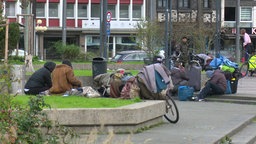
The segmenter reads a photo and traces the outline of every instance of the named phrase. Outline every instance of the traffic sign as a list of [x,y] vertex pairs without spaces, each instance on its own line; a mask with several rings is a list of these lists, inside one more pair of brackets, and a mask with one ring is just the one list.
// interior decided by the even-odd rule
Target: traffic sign
[[106,29],[107,35],[110,36],[110,22],[107,22]]
[[109,10],[107,13],[107,22],[110,22],[112,17],[112,14]]

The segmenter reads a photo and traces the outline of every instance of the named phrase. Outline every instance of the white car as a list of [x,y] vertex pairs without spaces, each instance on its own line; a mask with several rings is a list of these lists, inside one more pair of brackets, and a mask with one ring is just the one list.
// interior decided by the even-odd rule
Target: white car
[[[18,56],[25,57],[23,56],[28,55],[28,53],[21,49],[18,49]],[[17,49],[14,49],[11,54],[11,56],[16,56]]]

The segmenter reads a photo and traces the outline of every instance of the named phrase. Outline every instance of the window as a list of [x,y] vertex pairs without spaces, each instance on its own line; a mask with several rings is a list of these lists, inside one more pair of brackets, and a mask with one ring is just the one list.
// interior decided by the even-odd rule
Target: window
[[129,18],[129,5],[125,4],[121,4],[120,7],[120,18]]
[[112,14],[112,18],[116,18],[115,13],[116,13],[115,9],[115,5],[108,5],[108,12],[109,10]]
[[134,3],[133,8],[133,18],[139,19],[140,17],[141,19],[141,10],[142,6],[140,5],[135,5]]
[[241,21],[252,21],[252,8],[248,7],[243,7],[242,6],[241,11],[240,17],[241,15]]
[[87,4],[78,4],[78,17],[87,17]]
[[189,0],[179,0],[178,3],[178,7],[181,8],[189,8]]
[[15,3],[13,2],[6,2],[6,8],[5,6],[6,11],[4,12],[6,12],[6,16],[15,16]]
[[235,15],[236,11],[235,12],[236,8],[234,7],[225,7],[225,12],[224,21],[233,21],[237,20],[235,19]]
[[67,11],[66,9],[67,17],[74,17],[74,4],[72,4],[68,3],[67,6]]
[[203,8],[210,8],[210,5],[209,0],[204,0],[203,3]]
[[49,17],[58,17],[58,3],[49,3]]
[[101,9],[100,11],[100,5],[98,4],[92,4],[91,7],[91,17],[95,17],[100,18],[100,13]]
[[166,0],[158,0],[158,3],[157,4],[158,8],[165,8],[166,6]]
[[39,17],[45,17],[45,3],[37,3],[36,6],[36,16]]

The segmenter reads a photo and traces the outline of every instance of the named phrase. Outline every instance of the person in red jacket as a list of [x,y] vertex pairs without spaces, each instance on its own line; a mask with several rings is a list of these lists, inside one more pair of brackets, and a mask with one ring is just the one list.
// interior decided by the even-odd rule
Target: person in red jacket
[[71,62],[68,60],[64,60],[61,65],[57,65],[52,73],[52,86],[50,89],[50,94],[62,94],[66,92],[67,91],[69,91],[74,88],[78,88],[81,87],[82,84],[80,80],[75,77]]
[[227,87],[226,78],[224,74],[221,70],[217,69],[218,70],[210,71],[206,71],[206,74],[208,78],[211,78],[206,82],[205,86],[200,92],[196,99],[196,100],[200,101],[204,101],[204,98],[210,95],[214,95],[213,94],[217,95],[221,95],[225,93]]

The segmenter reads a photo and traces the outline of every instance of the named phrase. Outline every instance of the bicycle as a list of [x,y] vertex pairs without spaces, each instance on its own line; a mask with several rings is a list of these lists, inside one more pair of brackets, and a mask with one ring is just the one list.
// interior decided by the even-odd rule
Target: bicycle
[[253,57],[247,52],[244,53],[247,54],[249,58],[240,66],[239,71],[240,74],[239,79],[242,78],[243,78],[248,75],[249,72],[251,77],[256,70],[256,58],[254,61],[250,59]]
[[174,100],[171,96],[169,91],[167,91],[165,102],[166,102],[166,114],[164,115],[165,119],[169,121],[171,123],[177,123],[179,119],[179,113],[178,108]]

